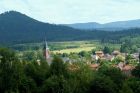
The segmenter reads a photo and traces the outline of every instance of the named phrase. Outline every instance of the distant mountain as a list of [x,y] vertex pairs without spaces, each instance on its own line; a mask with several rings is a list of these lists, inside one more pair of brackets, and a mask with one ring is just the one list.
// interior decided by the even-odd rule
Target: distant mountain
[[64,25],[77,29],[91,30],[92,29],[100,30],[111,31],[115,31],[127,29],[138,28],[140,28],[140,19],[136,20],[134,20],[124,21],[112,22],[103,24],[92,22],[87,23],[83,23],[69,24],[64,24]]
[[101,24],[94,22],[91,22],[87,23],[82,23],[68,24],[62,24],[66,26],[67,26],[78,29],[93,29],[99,27],[100,27]]

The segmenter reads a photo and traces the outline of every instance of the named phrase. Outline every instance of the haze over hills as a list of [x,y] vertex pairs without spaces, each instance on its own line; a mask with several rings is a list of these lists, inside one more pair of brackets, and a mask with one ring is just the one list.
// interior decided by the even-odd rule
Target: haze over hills
[[86,23],[81,23],[67,24],[62,24],[73,28],[80,29],[92,29],[96,28],[100,26],[100,24],[95,22],[90,22]]
[[69,24],[63,24],[65,25],[73,28],[80,29],[90,30],[93,29],[101,30],[110,31],[115,31],[127,29],[136,28],[140,28],[140,19],[136,20],[132,20],[126,21],[121,21],[113,22],[102,24],[94,22],[85,23],[81,23]]
[[[11,44],[23,43],[30,42],[28,43],[39,42],[43,42],[46,38],[48,42],[49,41],[63,41],[86,40],[100,40],[107,41],[118,40],[123,37],[128,36],[135,36],[140,35],[140,29],[133,29],[127,30],[123,31],[115,32],[96,30],[86,31],[88,30],[80,30],[65,26],[46,23],[41,22],[29,17],[24,14],[18,12],[12,11],[8,12],[7,12],[0,15],[0,44],[10,43]],[[94,23],[97,26],[100,24]],[[128,32],[126,33],[125,31],[126,31]]]

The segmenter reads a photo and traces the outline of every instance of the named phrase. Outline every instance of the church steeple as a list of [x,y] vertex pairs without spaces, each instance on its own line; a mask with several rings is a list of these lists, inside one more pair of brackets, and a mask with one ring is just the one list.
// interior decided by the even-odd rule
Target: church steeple
[[49,49],[47,42],[48,41],[45,41],[46,49],[50,50]]
[[48,60],[50,57],[49,48],[46,40],[45,39],[44,50],[44,55],[46,60]]

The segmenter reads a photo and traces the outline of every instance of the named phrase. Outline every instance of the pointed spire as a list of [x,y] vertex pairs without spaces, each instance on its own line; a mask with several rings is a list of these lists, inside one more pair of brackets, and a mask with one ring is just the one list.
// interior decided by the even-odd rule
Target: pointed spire
[[49,49],[47,42],[48,41],[45,41],[45,45],[46,49],[50,50]]
[[50,58],[49,48],[46,40],[45,39],[44,51],[44,55],[46,60]]

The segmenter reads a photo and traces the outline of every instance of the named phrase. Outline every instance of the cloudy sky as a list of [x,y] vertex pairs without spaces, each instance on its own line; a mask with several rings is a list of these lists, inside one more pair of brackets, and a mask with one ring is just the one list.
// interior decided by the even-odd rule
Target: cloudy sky
[[71,23],[96,22],[105,23],[114,21],[129,20],[136,19],[140,19],[140,0],[0,0],[0,13],[2,13],[6,11],[15,10],[25,14],[31,17],[44,22],[57,23],[57,24],[64,23]]

